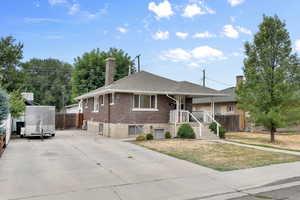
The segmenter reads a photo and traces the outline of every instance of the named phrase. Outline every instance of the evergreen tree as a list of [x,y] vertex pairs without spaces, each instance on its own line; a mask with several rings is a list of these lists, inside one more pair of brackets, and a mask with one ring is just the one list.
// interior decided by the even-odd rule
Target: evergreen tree
[[249,112],[249,120],[257,125],[261,125],[270,130],[271,142],[275,142],[275,133],[277,128],[284,127],[295,123],[299,123],[300,115],[300,84],[299,80],[300,74],[300,63],[297,55],[292,53],[291,40],[288,32],[285,27],[285,23],[276,16],[272,17],[264,16],[262,24],[259,27],[259,32],[255,35],[253,43],[245,43],[245,49],[246,57],[244,61],[244,69],[245,81],[239,85],[236,91],[239,104],[239,108]]
[[[8,101],[7,95],[1,88],[0,90],[0,126],[3,122],[3,119],[4,121],[7,117],[8,113],[8,104],[7,100]],[[0,136],[3,132],[4,131],[0,129]]]
[[128,75],[129,66],[134,73],[135,69],[133,66],[133,63],[130,56],[122,50],[111,48],[106,52],[98,50],[100,49],[95,49],[88,53],[84,53],[81,57],[76,57],[74,65],[74,70],[72,76],[72,97],[75,97],[85,93],[103,86],[105,82],[105,59],[109,57],[114,57],[116,60],[116,68],[115,81]]

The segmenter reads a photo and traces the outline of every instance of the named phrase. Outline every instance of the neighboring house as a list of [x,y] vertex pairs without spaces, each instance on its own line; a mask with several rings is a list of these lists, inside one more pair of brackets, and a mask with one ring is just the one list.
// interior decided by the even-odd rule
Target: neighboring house
[[66,114],[74,114],[81,113],[81,111],[79,107],[79,104],[74,104],[66,106],[65,107],[64,109]]
[[226,116],[233,115],[238,115],[239,117],[239,130],[241,131],[245,130],[245,129],[247,125],[245,119],[245,112],[237,108],[237,103],[236,97],[235,90],[238,84],[243,80],[243,76],[237,76],[236,79],[236,87],[232,87],[219,91],[226,94],[229,96],[218,97],[206,98],[197,98],[193,99],[193,111],[194,113],[201,112],[214,112],[215,115],[222,115]]
[[192,114],[192,102],[193,98],[208,97],[215,97],[224,96],[224,94],[218,91],[185,81],[179,82],[162,77],[143,71],[135,73],[116,81],[113,80],[115,71],[115,59],[109,57],[106,62],[105,86],[92,91],[75,98],[79,102],[79,106],[83,111],[83,116],[87,123],[87,127],[88,131],[96,132],[105,136],[116,138],[125,138],[134,136],[144,133],[153,133],[157,138],[164,137],[164,133],[168,131],[175,137],[178,128],[181,123],[190,123],[194,126],[197,137],[203,136],[207,132],[207,128],[205,124],[195,120],[196,122],[191,123]]

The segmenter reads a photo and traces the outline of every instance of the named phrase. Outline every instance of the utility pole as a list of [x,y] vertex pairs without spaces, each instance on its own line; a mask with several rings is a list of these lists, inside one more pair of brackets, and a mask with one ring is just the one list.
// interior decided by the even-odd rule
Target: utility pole
[[203,71],[203,78],[202,79],[203,83],[203,87],[205,87],[206,86],[205,81],[206,83],[206,79],[205,68]]

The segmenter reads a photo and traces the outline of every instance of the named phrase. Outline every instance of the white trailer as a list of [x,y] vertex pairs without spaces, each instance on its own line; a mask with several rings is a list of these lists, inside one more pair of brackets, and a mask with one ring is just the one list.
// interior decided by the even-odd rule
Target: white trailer
[[53,106],[26,106],[25,115],[24,113],[25,121],[25,127],[21,129],[23,130],[21,132],[21,136],[25,137],[36,136],[44,137],[45,136],[55,136],[55,107]]

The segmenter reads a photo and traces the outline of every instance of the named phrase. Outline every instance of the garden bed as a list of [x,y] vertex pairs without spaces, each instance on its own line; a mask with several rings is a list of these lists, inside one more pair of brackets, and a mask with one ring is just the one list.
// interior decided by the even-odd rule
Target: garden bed
[[185,160],[207,167],[217,170],[222,171],[226,171],[256,167],[280,163],[292,162],[296,161],[300,161],[300,156],[293,155],[281,153],[278,153],[260,150],[229,144],[225,144],[216,142],[212,142],[200,140],[193,140],[173,139],[171,140],[161,140],[145,141],[133,142],[133,143],[150,149],[156,151],[181,159]]

